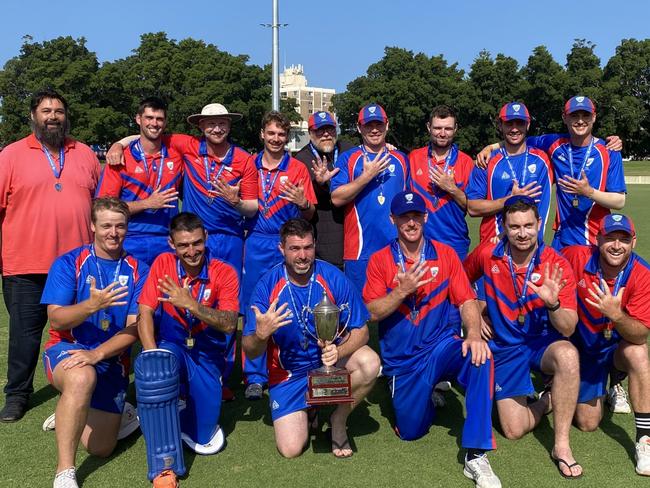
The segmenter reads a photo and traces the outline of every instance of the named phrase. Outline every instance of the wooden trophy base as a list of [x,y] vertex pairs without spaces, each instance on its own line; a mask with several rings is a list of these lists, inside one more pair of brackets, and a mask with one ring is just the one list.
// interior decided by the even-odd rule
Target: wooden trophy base
[[308,389],[306,395],[306,400],[309,405],[321,405],[347,403],[353,403],[350,374],[346,369],[338,368],[334,368],[328,371],[323,368],[308,372]]

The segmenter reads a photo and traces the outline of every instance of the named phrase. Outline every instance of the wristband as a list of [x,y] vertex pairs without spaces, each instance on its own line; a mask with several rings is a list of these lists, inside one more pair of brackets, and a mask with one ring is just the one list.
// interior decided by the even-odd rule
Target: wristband
[[560,307],[560,301],[558,300],[555,304],[551,306],[547,306],[546,308],[549,312],[553,312],[558,310]]

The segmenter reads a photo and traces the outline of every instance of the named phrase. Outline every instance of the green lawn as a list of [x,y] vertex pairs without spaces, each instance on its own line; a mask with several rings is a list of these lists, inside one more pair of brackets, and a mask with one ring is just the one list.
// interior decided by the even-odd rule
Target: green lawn
[[[389,487],[406,485],[416,487],[471,487],[473,483],[463,477],[461,459],[458,453],[463,411],[463,397],[454,392],[447,394],[448,406],[440,411],[438,419],[427,436],[415,442],[402,442],[394,434],[391,427],[391,407],[385,380],[381,379],[365,403],[355,411],[349,421],[351,438],[357,451],[351,460],[337,460],[331,455],[325,433],[314,436],[305,454],[296,460],[283,460],[275,450],[267,401],[251,403],[244,400],[242,386],[235,387],[238,400],[224,405],[222,418],[228,441],[225,451],[213,457],[199,457],[185,451],[190,476],[181,485],[187,487],[226,486],[239,487],[286,486],[301,487],[314,486]],[[39,362],[31,410],[23,420],[15,424],[0,424],[0,478],[3,487],[51,487],[56,456],[54,434],[41,432],[41,423],[54,409],[57,395],[47,384]],[[650,481],[634,474],[634,429],[632,416],[607,414],[601,428],[595,433],[572,432],[573,452],[584,467],[585,475],[581,480],[570,482],[572,486],[648,487]],[[520,441],[508,441],[497,433],[498,450],[489,457],[504,486],[551,488],[566,484],[548,458],[552,443],[552,415],[544,419],[537,430]],[[148,486],[143,436],[138,433],[121,442],[115,454],[106,460],[90,457],[80,451],[78,458],[79,479],[85,487]],[[650,223],[642,217],[650,202],[650,185],[631,185],[626,212],[633,217],[640,235],[638,250],[646,259],[650,257]],[[7,335],[7,317],[2,307],[0,314],[0,377],[5,379]],[[472,234],[475,240],[476,225],[473,221]],[[376,330],[371,341],[376,347]]]
[[626,176],[646,176],[650,175],[650,161],[628,161],[624,163],[624,171]]

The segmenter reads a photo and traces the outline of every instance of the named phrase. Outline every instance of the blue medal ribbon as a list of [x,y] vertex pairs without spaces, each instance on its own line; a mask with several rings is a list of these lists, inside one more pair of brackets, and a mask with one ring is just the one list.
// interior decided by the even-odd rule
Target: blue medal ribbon
[[518,186],[521,187],[525,186],[526,182],[526,175],[528,171],[527,166],[529,154],[529,150],[526,146],[524,163],[521,176],[521,179],[518,179],[516,173],[505,148],[501,148],[500,151],[503,157],[507,163],[513,180],[517,181]]
[[[633,256],[631,255],[626,264],[617,275],[615,279],[613,288],[612,295],[615,296],[619,293],[621,287],[624,279],[628,277],[632,267],[633,263]],[[598,286],[604,294],[605,290],[601,280],[604,280],[604,274],[599,263],[596,275],[598,280]],[[606,338],[609,339],[611,338],[611,327],[612,323],[611,321],[604,325],[604,330],[608,331]]]
[[[105,283],[103,273],[101,268],[95,251],[94,244],[90,244],[90,253],[93,259],[97,272],[99,284],[99,289],[102,290],[109,284]],[[125,257],[121,256],[114,270],[112,283],[118,282],[119,278],[119,275],[124,258]],[[107,309],[103,309],[102,316],[104,320],[110,320],[110,316],[108,313]]]
[[[160,163],[158,167],[155,162],[155,156],[152,160],[152,171],[156,173],[156,181],[154,186],[148,188],[154,192],[159,187],[162,180],[164,165],[164,160],[168,155],[165,144],[161,144],[160,157]],[[148,185],[151,183],[151,173],[148,164],[146,154],[143,149],[140,140],[137,140],[134,146],[135,149],[138,153],[144,167]]]
[[[378,200],[381,206],[384,204],[385,198],[383,194],[383,189],[386,178],[386,173],[389,169],[386,169],[376,176],[375,179],[379,185],[379,193]],[[384,146],[381,152],[377,153],[373,159],[370,158],[368,152],[363,144],[359,146],[365,158],[370,162],[372,162],[381,157],[388,152],[387,148]]]
[[[188,339],[191,339],[192,335],[192,329],[196,323],[200,322],[197,318],[192,315],[189,310],[185,309],[183,314],[184,314],[186,321],[186,326],[188,329]],[[201,284],[199,288],[199,292],[196,300],[200,305],[203,298],[206,286],[206,282],[201,280]],[[183,287],[183,283],[181,271],[181,266],[180,259],[176,258],[178,282],[179,281],[179,286]],[[192,285],[188,283],[188,287],[190,295],[194,298],[192,294]]]
[[[443,173],[447,174],[451,162],[455,157],[457,150],[456,145],[452,144],[447,155],[443,168]],[[436,164],[432,164],[433,154],[433,148],[431,143],[429,142],[427,152],[427,163],[429,174],[429,178],[432,169]],[[434,207],[437,207],[439,202],[440,198],[437,194],[438,190],[436,185],[432,183],[434,188],[432,189],[434,190],[433,201]]]
[[[576,175],[573,160],[573,155],[572,144],[569,142],[567,145],[567,151],[568,159],[570,170],[571,177],[575,179],[581,179],[581,175],[586,166],[589,157],[592,151],[594,143],[595,138],[592,136],[586,150],[586,151],[581,165]],[[572,205],[577,208],[579,205],[579,194],[574,194],[572,201]]]
[[[519,317],[524,317],[526,294],[529,280],[535,265],[535,256],[532,256],[530,262],[528,263],[522,288],[520,291],[517,281],[517,276],[509,247],[506,256],[507,256],[509,267],[511,277],[519,310]],[[524,323],[519,319],[520,326]]]
[[[417,291],[410,295],[409,303],[408,305],[411,310],[410,315],[410,319],[414,324],[419,314],[419,311],[417,307]],[[396,241],[396,251],[398,258],[398,263],[403,273],[407,273],[406,267],[405,260],[399,241]],[[417,265],[422,262],[426,261],[425,252],[426,254],[426,241],[423,239],[419,262],[414,264]]]
[[307,308],[311,308],[311,304],[312,290],[316,274],[314,268],[310,278],[308,292],[307,303],[303,310],[299,312],[295,300],[292,289],[293,285],[289,278],[287,269],[285,264],[283,271],[284,271],[284,276],[288,289],[291,302],[292,312],[296,318],[301,328],[303,339],[302,337],[301,345],[304,351],[308,346],[308,334],[315,338],[317,340],[319,339],[309,330],[307,322],[304,316]]
[[269,203],[273,189],[280,172],[280,168],[289,158],[289,154],[286,152],[282,159],[272,180],[270,177],[272,170],[267,170],[267,176],[264,175],[263,162],[262,160],[263,156],[263,151],[256,157],[256,165],[258,169],[260,177],[260,180],[262,187],[264,213],[269,212]]
[[64,167],[65,161],[65,154],[64,147],[59,148],[59,158],[58,169],[55,163],[54,159],[47,148],[41,143],[41,147],[47,159],[50,166],[52,172],[56,180],[55,187],[56,191],[61,191],[61,185],[59,181]]

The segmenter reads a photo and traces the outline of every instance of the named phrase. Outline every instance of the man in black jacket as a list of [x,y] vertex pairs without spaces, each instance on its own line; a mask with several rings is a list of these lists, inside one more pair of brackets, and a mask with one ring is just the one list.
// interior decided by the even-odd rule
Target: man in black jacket
[[333,167],[337,157],[353,146],[349,143],[337,140],[337,124],[333,115],[329,112],[321,111],[311,115],[308,122],[310,142],[299,151],[294,157],[307,166],[311,176],[318,203],[316,207],[316,212],[312,218],[311,223],[315,226],[317,239],[316,250],[316,257],[335,265],[341,269],[343,268],[343,208],[334,207],[331,203],[329,181],[339,171]]

